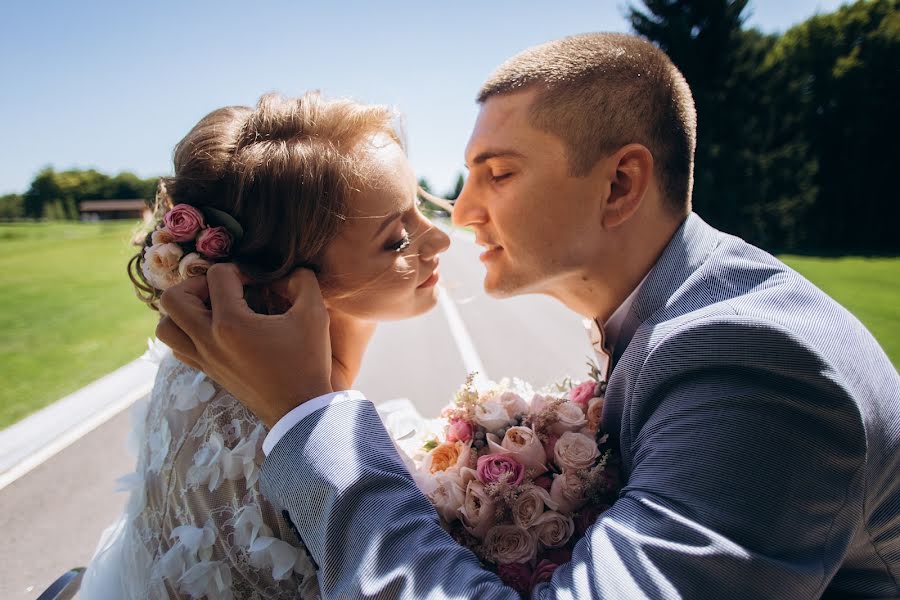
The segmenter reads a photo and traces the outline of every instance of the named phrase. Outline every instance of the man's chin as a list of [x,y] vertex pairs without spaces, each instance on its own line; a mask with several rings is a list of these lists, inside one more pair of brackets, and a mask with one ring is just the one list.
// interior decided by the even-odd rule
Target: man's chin
[[516,284],[509,278],[495,277],[488,273],[483,282],[483,287],[485,292],[492,297],[496,299],[501,299],[513,297],[521,293],[522,286]]

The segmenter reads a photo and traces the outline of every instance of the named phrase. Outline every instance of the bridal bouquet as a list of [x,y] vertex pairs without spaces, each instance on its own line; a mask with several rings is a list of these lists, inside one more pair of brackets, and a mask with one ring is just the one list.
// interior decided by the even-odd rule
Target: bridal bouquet
[[438,421],[440,428],[411,454],[411,465],[416,483],[434,505],[448,531],[461,544],[471,549],[488,569],[495,571],[506,584],[527,595],[539,582],[549,581],[556,566],[570,560],[573,546],[615,499],[620,485],[616,458],[601,424],[606,384],[593,378],[577,385],[568,380],[545,393],[534,394],[526,385],[503,382],[485,391],[476,391],[471,375]]

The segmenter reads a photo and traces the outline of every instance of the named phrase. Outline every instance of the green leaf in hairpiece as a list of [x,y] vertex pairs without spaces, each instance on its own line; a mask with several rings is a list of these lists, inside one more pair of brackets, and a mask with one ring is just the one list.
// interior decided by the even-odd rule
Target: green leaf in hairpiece
[[234,217],[223,211],[207,206],[200,208],[202,212],[207,224],[213,226],[220,226],[225,228],[231,235],[235,243],[239,241],[243,236],[243,228]]

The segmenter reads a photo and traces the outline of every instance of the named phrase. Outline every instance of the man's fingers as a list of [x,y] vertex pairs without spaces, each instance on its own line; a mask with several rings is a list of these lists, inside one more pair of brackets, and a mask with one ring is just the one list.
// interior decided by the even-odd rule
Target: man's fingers
[[249,278],[241,272],[237,265],[230,263],[218,263],[211,266],[206,275],[209,287],[210,303],[212,307],[214,316],[249,314],[253,313],[246,301],[244,294],[244,283],[250,283]]
[[196,362],[199,358],[199,355],[194,344],[188,335],[184,333],[170,317],[164,316],[159,322],[156,329],[156,337],[158,338],[169,347],[178,355],[189,357]]
[[179,328],[196,342],[196,336],[209,326],[211,319],[211,314],[206,305],[209,294],[206,277],[198,276],[189,278],[182,282],[164,291],[159,302],[161,311],[172,319]]
[[299,268],[286,277],[275,282],[271,286],[273,291],[290,302],[291,306],[289,312],[311,309],[317,307],[324,309],[324,304],[320,287],[315,273],[309,269]]
[[204,371],[203,367],[197,363],[189,357],[181,354],[177,352],[173,351],[173,355],[180,361],[185,364],[199,371]]

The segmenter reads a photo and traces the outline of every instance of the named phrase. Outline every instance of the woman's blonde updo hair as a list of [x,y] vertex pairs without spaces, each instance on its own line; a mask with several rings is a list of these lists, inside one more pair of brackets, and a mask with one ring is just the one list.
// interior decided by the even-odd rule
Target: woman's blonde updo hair
[[[317,93],[309,93],[297,99],[267,93],[254,108],[239,106],[217,109],[205,117],[174,147],[174,176],[161,179],[156,201],[154,229],[161,225],[163,214],[176,204],[215,208],[233,216],[243,226],[243,236],[236,244],[228,258],[261,283],[277,280],[301,265],[317,267],[324,250],[346,218],[350,193],[361,186],[363,152],[358,152],[359,143],[374,135],[385,134],[402,146],[402,141],[395,127],[396,113],[388,107],[365,105],[349,100],[325,100]],[[153,287],[142,274],[143,249],[129,261],[128,272],[140,298],[157,310],[161,291]],[[151,243],[148,234],[144,247]]]

